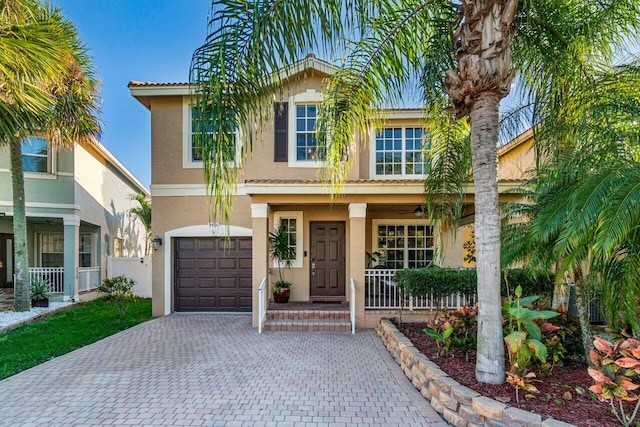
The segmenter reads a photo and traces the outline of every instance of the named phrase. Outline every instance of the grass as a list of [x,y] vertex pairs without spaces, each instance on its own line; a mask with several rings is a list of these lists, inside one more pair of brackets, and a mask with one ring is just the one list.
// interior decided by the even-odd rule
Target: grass
[[121,320],[119,312],[114,305],[104,299],[96,300],[59,312],[41,320],[15,329],[0,335],[0,379],[6,378],[17,373],[84,346],[151,319],[151,299],[145,299],[139,298],[128,307],[126,320]]

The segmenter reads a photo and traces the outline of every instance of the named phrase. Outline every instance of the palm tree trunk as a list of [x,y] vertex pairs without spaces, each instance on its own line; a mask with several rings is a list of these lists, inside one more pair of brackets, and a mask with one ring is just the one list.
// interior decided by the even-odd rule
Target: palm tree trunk
[[591,332],[591,328],[584,286],[583,274],[580,267],[573,268],[575,286],[576,304],[581,331],[582,344],[585,350],[585,358],[587,363],[591,364],[589,355],[590,351],[593,347],[593,335]]
[[14,303],[13,307],[15,311],[28,311],[31,307],[28,273],[27,235],[25,205],[24,176],[22,165],[21,140],[13,137],[9,143],[12,178],[13,198],[13,227],[15,248]]
[[475,186],[475,231],[477,271],[478,317],[478,345],[476,367],[476,377],[478,381],[487,383],[500,384],[505,381],[504,364],[504,351],[500,287],[500,223],[498,197],[497,166],[498,116],[499,96],[491,92],[485,92],[480,94],[471,107],[470,115],[473,171]]

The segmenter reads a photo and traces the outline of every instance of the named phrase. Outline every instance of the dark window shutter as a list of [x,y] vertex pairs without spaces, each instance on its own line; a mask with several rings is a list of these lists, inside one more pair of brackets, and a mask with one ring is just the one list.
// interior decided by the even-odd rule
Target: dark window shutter
[[288,103],[274,103],[275,112],[274,129],[274,162],[288,162],[288,156]]

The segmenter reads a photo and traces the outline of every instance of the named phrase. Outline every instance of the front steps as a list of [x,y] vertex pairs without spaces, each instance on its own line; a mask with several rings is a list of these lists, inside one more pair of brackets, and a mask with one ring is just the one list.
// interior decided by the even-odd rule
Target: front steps
[[300,331],[351,332],[350,313],[347,304],[321,304],[319,305],[309,304],[302,306],[294,304],[290,305],[286,304],[279,305],[275,304],[270,305],[267,311],[264,327],[264,331]]

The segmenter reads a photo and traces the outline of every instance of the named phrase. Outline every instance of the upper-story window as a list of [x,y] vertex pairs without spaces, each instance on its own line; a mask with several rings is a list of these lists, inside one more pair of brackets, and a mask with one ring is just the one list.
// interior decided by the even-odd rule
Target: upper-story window
[[[288,151],[287,159],[289,167],[310,168],[318,167],[319,163],[323,162],[325,158],[324,150],[318,146],[315,129],[318,115],[318,110],[322,100],[322,93],[313,89],[309,89],[304,92],[290,96],[288,100],[288,129],[287,133]],[[279,144],[283,141],[278,135],[278,127],[282,124],[281,115],[276,112],[276,136],[275,157],[276,161],[284,161]]]
[[375,133],[375,141],[374,174],[378,176],[423,176],[425,173],[425,159],[422,152],[424,132],[422,128],[412,127],[390,127],[388,128],[378,129]]
[[49,147],[46,139],[45,138],[30,136],[23,141],[22,148],[22,156],[23,172],[34,172],[45,173],[49,172]]
[[318,105],[314,104],[298,104],[296,107],[296,161],[312,161],[321,160],[325,157],[317,145],[315,130],[318,109]]
[[[201,109],[188,103],[185,105],[184,120],[185,124],[183,150],[184,151],[183,162],[183,167],[188,168],[198,168],[202,167],[204,140],[215,136],[212,118],[206,116],[206,112],[203,113]],[[239,157],[240,140],[238,131],[233,131],[233,137],[226,141],[234,141],[223,150],[224,160],[231,163],[236,162]]]

